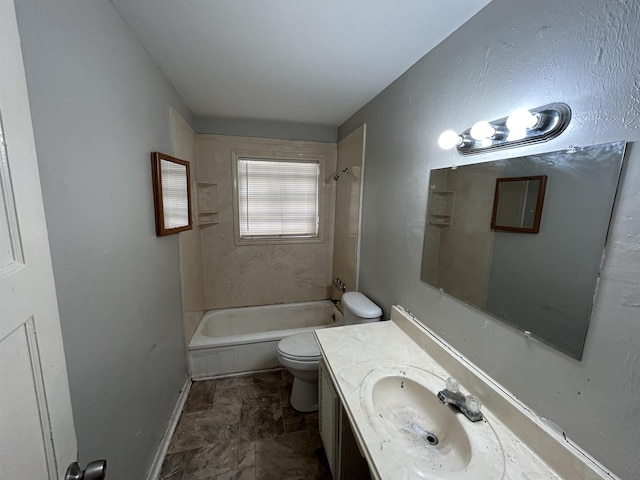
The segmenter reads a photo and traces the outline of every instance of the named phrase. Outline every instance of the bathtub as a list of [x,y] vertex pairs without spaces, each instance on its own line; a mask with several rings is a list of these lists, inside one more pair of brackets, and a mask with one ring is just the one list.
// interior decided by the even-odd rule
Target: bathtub
[[214,310],[205,312],[189,344],[189,362],[193,378],[198,378],[266,369],[278,367],[276,347],[281,339],[291,335],[342,324],[343,318],[340,312],[330,300]]

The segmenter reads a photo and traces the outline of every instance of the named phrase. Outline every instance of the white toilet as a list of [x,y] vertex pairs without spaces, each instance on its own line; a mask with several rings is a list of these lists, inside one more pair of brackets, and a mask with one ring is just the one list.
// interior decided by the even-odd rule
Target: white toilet
[[[310,412],[318,410],[318,371],[321,354],[312,331],[286,337],[279,342],[277,347],[278,361],[290,371],[294,378],[290,401],[293,408],[301,412]],[[380,320],[383,311],[368,298],[359,292],[346,292],[342,297],[344,319],[346,325],[372,322]]]

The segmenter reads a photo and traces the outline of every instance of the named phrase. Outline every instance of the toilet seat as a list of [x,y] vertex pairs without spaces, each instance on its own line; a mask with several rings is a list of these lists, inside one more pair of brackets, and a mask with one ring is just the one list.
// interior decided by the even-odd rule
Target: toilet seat
[[313,332],[304,332],[306,333],[296,334],[285,338],[280,341],[277,346],[277,352],[284,358],[301,362],[318,362],[321,358],[321,354],[317,343],[314,336]]

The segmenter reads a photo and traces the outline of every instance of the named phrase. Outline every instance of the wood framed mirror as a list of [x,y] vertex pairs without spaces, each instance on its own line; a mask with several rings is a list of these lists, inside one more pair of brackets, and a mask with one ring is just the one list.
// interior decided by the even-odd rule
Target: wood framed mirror
[[192,220],[190,168],[189,162],[158,152],[152,152],[151,156],[153,187],[156,230],[157,237],[192,229]]
[[547,175],[535,176],[516,177],[506,178],[497,178],[494,199],[491,229],[496,230],[536,234],[539,232],[546,185]]

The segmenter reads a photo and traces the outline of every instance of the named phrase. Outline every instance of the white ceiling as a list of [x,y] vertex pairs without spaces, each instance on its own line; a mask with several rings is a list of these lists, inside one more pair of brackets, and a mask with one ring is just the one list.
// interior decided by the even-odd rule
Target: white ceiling
[[339,126],[417,61],[487,4],[491,0],[111,0],[127,23],[196,116],[287,121]]

